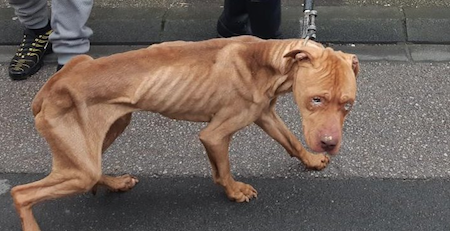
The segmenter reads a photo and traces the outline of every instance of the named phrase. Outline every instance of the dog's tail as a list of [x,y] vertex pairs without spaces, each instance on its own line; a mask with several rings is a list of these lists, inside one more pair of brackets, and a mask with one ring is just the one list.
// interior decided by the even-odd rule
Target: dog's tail
[[32,108],[33,116],[36,117],[36,116],[41,110],[43,98],[41,96],[40,98],[36,97],[35,97],[32,103]]
[[54,87],[58,81],[59,80],[66,77],[70,76],[70,74],[71,70],[79,64],[84,62],[87,61],[93,60],[93,58],[87,55],[79,55],[70,60],[63,68],[52,76],[39,91],[34,98],[31,106],[32,108],[33,115],[36,117],[37,114],[41,111],[43,103],[44,103],[44,99],[49,98],[50,92],[55,90]]

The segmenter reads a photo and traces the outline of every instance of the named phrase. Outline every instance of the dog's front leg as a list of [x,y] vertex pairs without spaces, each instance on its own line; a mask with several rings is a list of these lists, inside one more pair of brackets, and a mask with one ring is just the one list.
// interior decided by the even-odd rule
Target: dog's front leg
[[266,110],[262,114],[255,122],[260,127],[270,136],[284,147],[290,155],[297,158],[309,169],[317,170],[321,170],[325,168],[329,162],[329,158],[323,154],[313,154],[307,151],[303,146],[299,140],[290,131],[285,124],[277,114],[274,109],[274,105],[275,101],[273,101],[272,105]]
[[237,116],[229,119],[219,119],[215,118],[205,129],[201,131],[199,137],[205,148],[211,165],[213,178],[215,183],[220,185],[224,188],[228,198],[238,202],[247,202],[254,197],[257,197],[257,192],[251,185],[236,181],[233,178],[230,171],[230,167],[228,149],[232,134],[251,123],[245,116]]

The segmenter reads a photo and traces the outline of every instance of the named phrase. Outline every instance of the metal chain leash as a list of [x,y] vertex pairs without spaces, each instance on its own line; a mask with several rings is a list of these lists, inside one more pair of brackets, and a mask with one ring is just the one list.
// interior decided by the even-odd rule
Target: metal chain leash
[[316,33],[317,29],[315,23],[315,19],[317,15],[317,11],[313,9],[313,0],[305,0],[304,3],[304,11],[303,23],[299,24],[302,25],[301,30],[301,38],[305,39],[304,41],[304,45],[306,45],[309,40],[315,40],[316,38]]

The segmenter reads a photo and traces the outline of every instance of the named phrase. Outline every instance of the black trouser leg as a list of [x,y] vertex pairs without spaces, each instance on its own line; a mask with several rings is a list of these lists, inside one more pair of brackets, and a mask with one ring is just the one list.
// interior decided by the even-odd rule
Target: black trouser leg
[[280,27],[281,21],[281,0],[247,0],[247,6],[251,28],[252,34],[259,37],[264,39],[277,38],[281,37]]
[[217,26],[217,30],[220,37],[228,37],[246,34],[250,34],[248,26],[248,16],[247,9],[246,0],[224,0],[224,9],[218,21]]

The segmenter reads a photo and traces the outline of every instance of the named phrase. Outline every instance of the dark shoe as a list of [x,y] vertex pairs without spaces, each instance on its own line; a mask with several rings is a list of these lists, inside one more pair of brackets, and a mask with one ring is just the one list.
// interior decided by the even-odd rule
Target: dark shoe
[[248,16],[246,6],[246,0],[224,0],[224,9],[217,23],[217,27],[218,37],[229,37],[243,35],[247,35],[251,34],[248,23]]
[[56,73],[57,72],[63,68],[65,66],[61,64],[58,64],[56,69]]
[[15,55],[11,61],[9,68],[9,76],[14,80],[23,80],[27,78],[35,73],[42,67],[43,63],[43,59],[45,55],[52,52],[51,45],[49,42],[49,36],[52,31],[48,25],[47,27],[42,29],[38,30],[25,29],[23,40],[20,46]]

